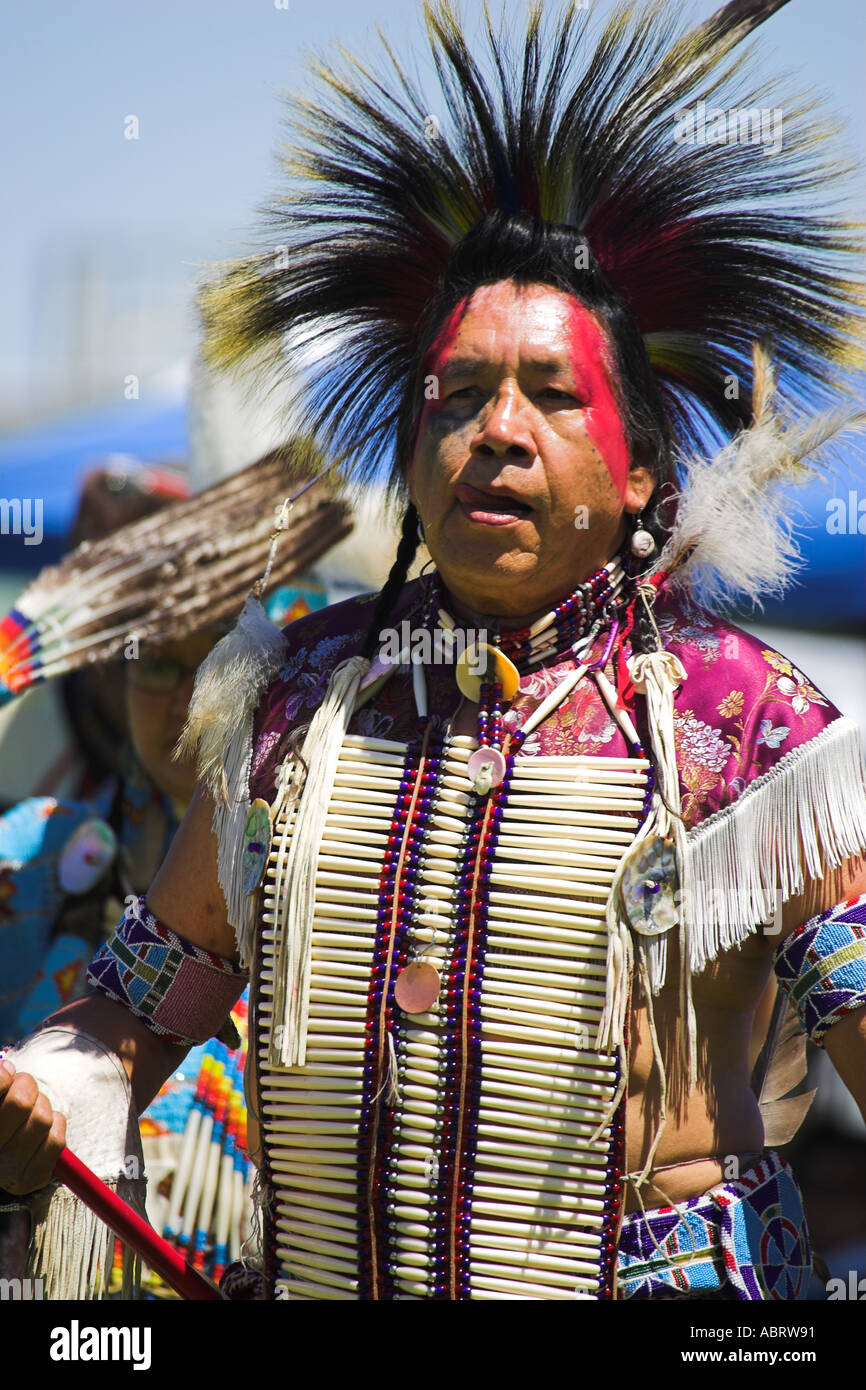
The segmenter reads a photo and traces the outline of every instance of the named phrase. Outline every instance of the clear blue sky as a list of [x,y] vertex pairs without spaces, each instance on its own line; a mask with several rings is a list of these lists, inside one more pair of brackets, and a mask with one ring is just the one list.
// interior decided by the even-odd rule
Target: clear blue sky
[[[0,9],[0,177],[4,207],[0,228],[0,372],[14,381],[32,347],[32,276],[40,274],[54,247],[97,233],[123,242],[128,234],[170,228],[180,236],[182,258],[195,262],[233,253],[243,240],[255,207],[273,187],[281,88],[297,89],[304,82],[303,55],[309,48],[327,49],[334,40],[370,52],[375,24],[382,24],[399,52],[419,29],[415,0],[289,0],[285,10],[269,0],[81,0],[59,5],[8,0]],[[766,67],[792,70],[828,93],[862,155],[866,155],[866,5],[863,0],[792,0],[761,31]],[[122,122],[129,113],[140,119],[140,140],[124,140]],[[719,0],[697,0],[690,8],[697,18],[713,13]],[[597,13],[611,9],[608,0],[593,0]],[[465,11],[480,13],[480,0],[468,0]]]

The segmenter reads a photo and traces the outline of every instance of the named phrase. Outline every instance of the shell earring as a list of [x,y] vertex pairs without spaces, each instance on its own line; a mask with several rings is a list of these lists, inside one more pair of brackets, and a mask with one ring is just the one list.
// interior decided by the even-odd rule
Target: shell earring
[[642,513],[638,513],[634,519],[634,529],[631,537],[630,546],[631,551],[637,558],[646,559],[653,555],[656,550],[656,543],[650,532],[644,528]]

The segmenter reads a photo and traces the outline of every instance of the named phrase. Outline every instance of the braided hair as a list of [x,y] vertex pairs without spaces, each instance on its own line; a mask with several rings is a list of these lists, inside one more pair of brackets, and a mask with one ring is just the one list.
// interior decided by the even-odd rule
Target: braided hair
[[371,660],[378,646],[380,628],[391,612],[407,580],[408,573],[415,558],[420,540],[420,519],[414,503],[410,502],[403,516],[400,539],[395,560],[389,572],[386,582],[379,595],[360,652],[363,657]]

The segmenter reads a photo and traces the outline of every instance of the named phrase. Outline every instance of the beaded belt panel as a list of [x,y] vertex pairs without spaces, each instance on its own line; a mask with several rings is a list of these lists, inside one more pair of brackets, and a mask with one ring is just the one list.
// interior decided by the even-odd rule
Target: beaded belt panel
[[[418,747],[348,735],[342,747],[318,862],[306,1064],[296,1068],[275,1067],[268,1062],[273,1020],[276,849],[272,847],[263,896],[259,1022],[259,1083],[264,1145],[275,1198],[268,1235],[276,1266],[275,1295],[295,1299],[439,1298],[596,1299],[610,1295],[621,1199],[622,1110],[593,1138],[617,1091],[618,1058],[593,1050],[606,988],[605,904],[616,866],[640,825],[648,763],[640,759],[517,757],[502,787],[487,799],[475,796],[466,769],[475,740],[459,738]],[[394,980],[419,955],[442,978],[439,996],[422,1015],[403,1012],[394,998]],[[292,834],[283,815],[275,825],[274,847]],[[403,804],[405,834],[394,836],[395,813]]]

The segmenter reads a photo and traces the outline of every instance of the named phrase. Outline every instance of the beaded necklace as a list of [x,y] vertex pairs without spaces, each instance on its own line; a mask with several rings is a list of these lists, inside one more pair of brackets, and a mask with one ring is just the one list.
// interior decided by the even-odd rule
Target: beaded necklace
[[[530,733],[558,707],[588,671],[606,666],[620,630],[616,602],[626,580],[619,557],[594,573],[569,596],[532,625],[516,631],[494,629],[490,643],[477,643],[463,650],[456,667],[457,684],[464,697],[478,704],[477,737],[479,746],[470,759],[469,772],[476,792],[483,797],[504,780],[509,756],[513,759]],[[511,701],[518,691],[521,676],[548,661],[559,661],[569,656],[577,662],[573,669],[519,728],[505,731],[502,716],[502,701]],[[601,657],[592,662],[582,660],[606,625],[610,632]],[[456,626],[444,607],[438,607],[440,625],[456,640]]]

